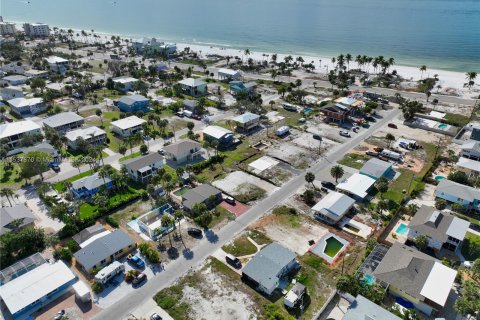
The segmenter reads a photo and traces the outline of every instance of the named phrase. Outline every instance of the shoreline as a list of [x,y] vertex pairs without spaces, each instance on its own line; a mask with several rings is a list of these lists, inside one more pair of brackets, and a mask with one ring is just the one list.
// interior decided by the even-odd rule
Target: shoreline
[[[416,67],[395,64],[389,69],[394,70],[407,81],[417,81],[427,77],[432,77],[437,73],[439,80],[436,84],[442,87],[439,92],[439,95],[447,89],[453,89],[459,97],[474,99],[477,97],[480,90],[480,81],[477,82],[471,90],[462,86],[466,81],[465,73],[439,69],[429,69],[427,64],[427,70],[423,73]],[[247,58],[251,58],[256,61],[270,60],[271,54],[277,54],[277,61],[283,61],[284,57],[291,55],[294,59],[300,56],[304,59],[305,63],[313,62],[315,66],[315,73],[327,73],[327,70],[333,69],[334,65],[331,61],[331,57],[314,56],[308,55],[294,54],[276,53],[261,51],[251,51]],[[177,49],[181,52],[187,46],[193,51],[200,53],[200,57],[204,58],[208,55],[235,56],[245,59],[244,50],[235,48],[231,45],[226,44],[222,45],[196,44],[177,42]],[[100,37],[95,38],[87,36],[88,41],[93,41],[105,42],[110,40],[111,36],[118,36],[123,39],[133,39],[138,38],[129,35],[100,32],[93,32]],[[65,30],[71,29],[75,32],[81,32],[82,29],[71,28],[67,27],[56,27]],[[351,61],[348,68],[358,68],[357,62]],[[17,25],[17,30],[22,28],[23,22],[11,21]],[[78,38],[74,35],[74,39],[81,41],[85,41],[85,37],[80,35]],[[435,87],[431,92],[434,94],[438,93]],[[87,33],[91,33],[89,29],[84,29]],[[370,66],[369,71],[373,72],[373,67]],[[158,40],[168,42],[157,37]],[[50,26],[51,29],[57,26]]]

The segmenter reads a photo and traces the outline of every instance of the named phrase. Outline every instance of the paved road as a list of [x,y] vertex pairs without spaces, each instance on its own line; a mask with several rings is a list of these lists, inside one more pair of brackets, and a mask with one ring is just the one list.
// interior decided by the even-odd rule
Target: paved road
[[[193,257],[189,259],[182,256],[167,265],[166,270],[147,282],[144,286],[136,291],[135,294],[129,294],[107,309],[98,314],[94,319],[125,319],[130,312],[134,310],[146,300],[154,296],[157,292],[173,283],[177,279],[196,266],[200,265],[203,261],[215,251],[245,229],[249,225],[264,215],[276,205],[296,192],[305,182],[303,174],[292,179],[269,197],[254,206],[238,218],[224,226],[216,235],[208,231],[206,236],[193,250]],[[387,114],[384,118],[373,125],[367,130],[362,133],[355,135],[352,139],[333,150],[329,155],[313,165],[309,170],[315,173],[321,171],[335,162],[339,160],[350,150],[387,122],[391,120],[401,112],[397,108]]]

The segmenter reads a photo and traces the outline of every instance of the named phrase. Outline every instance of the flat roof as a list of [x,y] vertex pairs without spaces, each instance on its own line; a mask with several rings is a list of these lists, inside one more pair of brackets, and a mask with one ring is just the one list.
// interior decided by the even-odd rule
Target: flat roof
[[273,167],[277,165],[280,162],[268,156],[264,156],[247,165],[252,168],[254,172],[259,173],[263,172],[263,171]]
[[14,135],[23,133],[35,130],[40,130],[41,128],[39,125],[34,122],[30,120],[23,120],[25,121],[12,122],[10,123],[0,124],[0,139],[6,138]]
[[339,189],[355,195],[363,199],[367,196],[369,190],[374,184],[376,180],[368,176],[356,173],[347,179],[341,182],[337,185],[337,189]]
[[43,124],[48,126],[52,128],[58,127],[71,123],[80,121],[84,119],[84,118],[77,114],[73,112],[64,112],[57,114],[47,118],[43,120]]
[[434,302],[441,306],[444,306],[446,302],[451,290],[457,274],[456,270],[449,268],[445,266],[439,262],[435,262],[428,276],[426,281],[423,286],[420,292],[421,295]]
[[111,122],[111,125],[115,126],[123,130],[127,129],[141,125],[147,122],[143,119],[139,118],[136,116],[131,116],[115,121]]
[[0,287],[0,296],[11,313],[14,314],[36,301],[44,297],[49,293],[70,282],[76,279],[75,275],[62,261],[58,261],[52,264],[45,263],[9,282]]

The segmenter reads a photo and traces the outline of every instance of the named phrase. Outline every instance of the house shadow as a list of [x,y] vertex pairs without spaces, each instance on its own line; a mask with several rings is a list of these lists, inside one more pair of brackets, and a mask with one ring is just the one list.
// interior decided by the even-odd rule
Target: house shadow
[[193,165],[204,161],[207,159],[203,156],[202,156],[191,160],[180,163],[177,163],[172,161],[168,159],[165,160],[165,163],[169,166],[174,169],[176,169],[180,167],[184,167],[188,165]]
[[204,233],[206,238],[208,242],[213,243],[214,243],[218,242],[219,238],[218,236],[213,230],[209,229],[204,229]]

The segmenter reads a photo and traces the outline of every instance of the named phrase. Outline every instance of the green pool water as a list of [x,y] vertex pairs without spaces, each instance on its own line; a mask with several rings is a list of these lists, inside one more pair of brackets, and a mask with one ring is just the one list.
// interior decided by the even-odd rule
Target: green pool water
[[333,237],[331,237],[326,240],[326,246],[324,250],[324,253],[330,257],[335,257],[338,252],[342,249],[343,245],[342,243],[335,238]]

